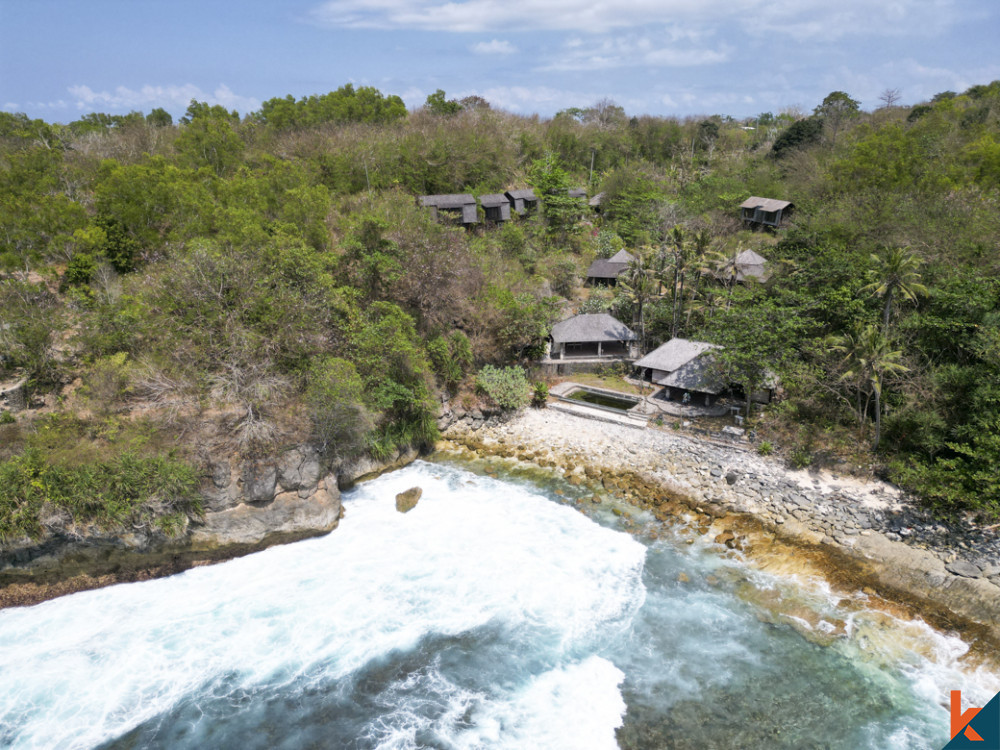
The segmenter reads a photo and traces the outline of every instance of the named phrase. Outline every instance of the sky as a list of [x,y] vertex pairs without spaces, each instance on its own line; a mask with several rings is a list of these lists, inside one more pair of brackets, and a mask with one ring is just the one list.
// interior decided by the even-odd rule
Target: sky
[[830,91],[845,91],[870,110],[879,106],[882,92],[897,89],[902,104],[916,104],[944,90],[959,91],[1000,78],[1000,2],[993,0],[501,0],[0,0],[0,109],[54,122],[70,122],[89,112],[125,113],[162,107],[179,118],[192,98],[248,113],[269,98],[327,93],[349,83],[399,95],[412,110],[439,88],[451,99],[477,94],[505,111],[550,117],[560,110],[611,99],[632,115],[693,116],[723,114],[739,118],[794,109],[808,114]]

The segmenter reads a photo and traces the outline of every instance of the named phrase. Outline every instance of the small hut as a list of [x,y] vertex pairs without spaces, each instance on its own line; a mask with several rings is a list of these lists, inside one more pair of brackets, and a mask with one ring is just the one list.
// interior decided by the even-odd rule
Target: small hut
[[604,196],[604,192],[600,192],[589,199],[588,203],[589,207],[596,213],[602,213],[602,205]]
[[630,263],[635,260],[634,256],[623,249],[609,259],[597,259],[589,266],[586,276],[586,281],[592,285],[616,285],[618,276],[625,271]]
[[782,200],[752,196],[740,205],[742,222],[751,229],[763,226],[775,228],[779,227],[784,219],[789,217],[794,206],[791,202]]
[[470,194],[447,194],[443,195],[429,195],[419,197],[420,206],[431,208],[434,218],[440,218],[442,211],[451,220],[464,225],[470,225],[478,223],[475,198]]
[[754,279],[760,282],[765,282],[768,278],[766,267],[767,260],[754,251],[747,249],[735,257],[734,262],[736,274],[736,280],[739,282],[744,282],[748,279]]
[[638,336],[629,328],[608,313],[576,315],[553,326],[550,336],[550,359],[583,358],[611,358],[623,359],[635,357]]
[[586,190],[582,188],[569,188],[567,191],[568,196],[572,198],[582,199],[586,199],[587,195]]
[[497,223],[510,220],[511,216],[511,200],[504,194],[486,194],[479,196],[479,201],[484,210],[486,221]]
[[514,212],[520,215],[531,214],[538,208],[539,199],[530,188],[506,191],[505,195],[512,205]]

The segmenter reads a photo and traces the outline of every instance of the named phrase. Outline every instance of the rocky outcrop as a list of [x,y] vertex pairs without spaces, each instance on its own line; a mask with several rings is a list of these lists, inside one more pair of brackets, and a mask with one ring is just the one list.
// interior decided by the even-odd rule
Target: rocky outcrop
[[[81,575],[105,583],[171,573],[205,561],[225,559],[256,551],[272,545],[324,534],[336,527],[342,514],[337,474],[325,466],[314,448],[301,444],[272,459],[250,460],[231,455],[207,455],[200,491],[204,513],[200,517],[186,518],[172,536],[155,527],[136,528],[111,532],[74,526],[67,514],[53,514],[47,521],[41,538],[16,540],[0,546],[0,605],[46,599],[44,587]],[[43,587],[24,597],[3,597],[4,588],[26,583]],[[93,587],[85,581],[74,589]]]
[[396,495],[396,510],[401,513],[406,513],[413,509],[417,504],[422,494],[422,488],[418,487],[414,487]]

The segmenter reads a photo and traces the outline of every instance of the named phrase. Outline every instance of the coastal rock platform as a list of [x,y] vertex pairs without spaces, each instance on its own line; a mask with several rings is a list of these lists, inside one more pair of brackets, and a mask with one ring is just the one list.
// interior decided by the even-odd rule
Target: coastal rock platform
[[659,513],[669,508],[694,509],[710,521],[727,515],[734,525],[750,523],[779,538],[822,552],[832,563],[851,570],[850,579],[889,600],[908,604],[942,626],[971,630],[1000,644],[1000,538],[994,529],[981,529],[970,522],[950,524],[940,521],[891,484],[820,472],[790,471],[776,458],[763,457],[744,446],[726,447],[659,429],[640,430],[547,409],[522,411],[516,418],[473,427],[467,422],[456,423],[445,431],[446,444],[462,446],[479,454],[518,459],[566,474],[573,481],[591,481]]

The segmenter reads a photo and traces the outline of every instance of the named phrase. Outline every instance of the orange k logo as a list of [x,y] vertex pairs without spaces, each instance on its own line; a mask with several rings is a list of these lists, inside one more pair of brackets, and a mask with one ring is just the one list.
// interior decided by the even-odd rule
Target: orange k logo
[[964,729],[964,734],[968,740],[980,742],[985,741],[975,730],[968,726],[969,722],[979,713],[981,709],[971,707],[963,713],[961,710],[961,690],[953,690],[951,693],[951,706],[950,710],[951,724],[951,737],[954,738]]

